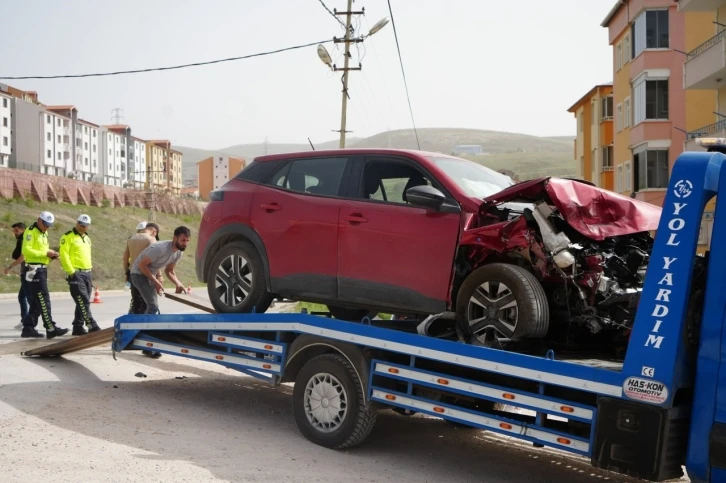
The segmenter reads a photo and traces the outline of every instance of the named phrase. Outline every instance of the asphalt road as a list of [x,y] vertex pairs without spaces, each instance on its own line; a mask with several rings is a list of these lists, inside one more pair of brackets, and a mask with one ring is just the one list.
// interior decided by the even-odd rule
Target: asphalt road
[[[108,346],[91,349],[59,358],[23,358],[19,352],[48,342],[19,339],[19,331],[13,329],[20,315],[16,300],[0,299],[0,464],[3,482],[52,481],[124,482],[129,481],[278,481],[323,482],[358,481],[415,482],[541,482],[576,483],[603,481],[623,482],[636,481],[591,468],[585,460],[473,429],[456,429],[435,418],[401,416],[389,411],[382,412],[373,433],[362,446],[346,451],[331,451],[308,442],[298,431],[291,412],[291,386],[269,387],[263,382],[216,365],[166,355],[155,361],[134,351],[117,354],[114,361]],[[103,303],[91,306],[102,328],[111,326],[115,317],[127,311],[129,294],[101,294]],[[60,326],[69,327],[73,310],[72,300],[58,296],[52,298],[53,316]],[[163,299],[162,313],[187,312],[187,306]]]

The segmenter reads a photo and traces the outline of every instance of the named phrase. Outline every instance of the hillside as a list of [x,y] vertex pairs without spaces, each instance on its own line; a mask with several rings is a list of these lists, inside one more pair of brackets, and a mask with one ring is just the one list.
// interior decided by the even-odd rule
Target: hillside
[[[22,221],[28,226],[37,219],[38,213],[44,209],[52,211],[56,217],[56,223],[50,230],[50,239],[51,247],[58,247],[60,236],[75,225],[75,221],[80,213],[86,213],[91,216],[92,224],[89,230],[89,235],[93,241],[94,285],[98,285],[101,291],[112,289],[123,289],[125,282],[121,260],[127,237],[134,233],[135,227],[138,222],[148,219],[148,210],[128,207],[119,208],[86,207],[74,206],[66,203],[41,205],[33,202],[19,202],[12,200],[0,200],[0,258],[3,268],[12,262],[11,254],[16,242],[12,233],[11,225],[17,221]],[[160,240],[172,239],[173,230],[180,225],[186,225],[192,232],[192,239],[177,270],[178,277],[184,285],[200,286],[194,272],[194,255],[201,216],[173,216],[157,212],[156,217],[161,230]],[[68,286],[64,279],[60,264],[57,260],[51,263],[49,271],[49,286],[52,291],[68,291]],[[18,267],[8,276],[3,276],[0,271],[0,293],[17,292],[19,286]],[[165,283],[167,290],[174,287],[169,283]]]
[[[417,131],[422,150],[445,153],[450,153],[455,146],[462,144],[477,144],[482,146],[487,155],[475,157],[471,159],[495,169],[507,168],[512,169],[523,179],[543,173],[560,176],[576,176],[578,168],[572,157],[574,136],[563,136],[541,137],[515,133],[470,129],[440,128],[424,128]],[[230,146],[216,151],[200,150],[195,148],[177,147],[184,155],[184,179],[192,179],[196,177],[196,163],[206,157],[218,154],[243,157],[249,159],[265,154],[311,150],[308,143],[290,144],[259,143]],[[346,143],[347,147],[417,149],[417,143],[412,129],[386,131],[367,138],[349,138]],[[313,141],[316,149],[337,148],[338,140],[334,140],[320,143]]]

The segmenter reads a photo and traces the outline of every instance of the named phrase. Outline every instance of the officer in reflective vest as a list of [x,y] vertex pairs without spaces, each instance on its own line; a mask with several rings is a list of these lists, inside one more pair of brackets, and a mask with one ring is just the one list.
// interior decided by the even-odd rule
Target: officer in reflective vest
[[25,273],[27,285],[29,289],[29,312],[23,320],[23,329],[20,337],[42,337],[36,329],[38,316],[42,317],[43,325],[46,331],[46,337],[50,339],[66,334],[68,329],[58,327],[52,318],[50,298],[47,286],[47,270],[48,264],[59,256],[58,252],[49,249],[47,230],[54,224],[54,214],[43,210],[39,216],[36,222],[26,229],[23,236],[22,253],[28,268]]
[[[59,253],[62,267],[65,272],[71,295],[75,303],[75,316],[72,324],[73,328],[72,335],[82,335],[100,330],[100,328],[92,315],[90,307],[92,288],[92,242],[87,233],[88,227],[91,223],[91,218],[86,214],[82,214],[78,217],[76,225],[73,229],[68,231],[61,237]],[[84,327],[88,327],[88,332]]]

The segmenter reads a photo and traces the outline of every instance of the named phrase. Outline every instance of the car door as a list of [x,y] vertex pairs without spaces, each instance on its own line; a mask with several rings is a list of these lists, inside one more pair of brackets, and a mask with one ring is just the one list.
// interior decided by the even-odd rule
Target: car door
[[[446,310],[455,253],[459,235],[461,210],[455,201],[434,178],[417,163],[406,157],[384,156],[368,156],[356,167],[352,190],[340,209],[338,248],[338,295],[341,301],[378,308],[412,312],[438,312]],[[446,205],[437,211],[411,205],[405,200],[404,190],[420,183],[422,179],[447,195]]]
[[337,256],[338,218],[342,200],[340,192],[348,162],[348,156],[302,158],[290,160],[274,173],[254,195],[250,217],[252,225],[263,241],[268,259],[272,291],[284,296],[317,299],[335,299],[337,291]]

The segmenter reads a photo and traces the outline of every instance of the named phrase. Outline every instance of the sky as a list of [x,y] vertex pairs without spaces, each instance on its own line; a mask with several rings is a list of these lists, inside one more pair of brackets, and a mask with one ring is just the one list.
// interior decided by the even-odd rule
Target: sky
[[[390,0],[396,27],[416,127],[468,128],[514,132],[542,136],[575,135],[576,122],[567,109],[596,84],[612,81],[612,53],[606,29],[600,26],[615,0]],[[0,77],[93,73],[170,66],[246,55],[322,41],[338,67],[343,65],[343,44],[334,44],[331,39],[345,35],[342,27],[317,0],[127,0],[114,2],[93,0],[0,0],[3,36]],[[249,143],[318,142],[337,139],[341,121],[342,72],[333,72],[319,59],[314,46],[263,57],[169,71],[74,79],[0,80],[19,89],[37,91],[44,105],[76,105],[80,117],[98,124],[112,124],[112,109],[123,109],[122,123],[131,125],[133,134],[143,139],[170,139],[175,145],[211,149]],[[362,70],[349,72],[348,136],[365,137],[390,129],[407,129],[413,127],[396,46],[392,22],[352,49],[351,68],[362,64]],[[390,16],[387,0],[355,0],[353,10],[365,9],[365,14],[353,18],[358,33],[365,35],[378,20]],[[329,9],[346,10],[346,0],[323,0]]]

